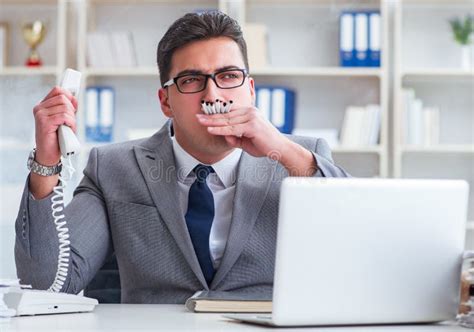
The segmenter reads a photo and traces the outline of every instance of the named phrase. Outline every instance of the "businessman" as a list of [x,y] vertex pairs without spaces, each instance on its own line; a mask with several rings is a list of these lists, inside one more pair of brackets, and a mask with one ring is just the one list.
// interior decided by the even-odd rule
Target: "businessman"
[[[255,83],[249,72],[246,46],[239,24],[219,11],[197,14],[187,14],[172,24],[159,43],[157,53],[161,84],[158,94],[162,111],[170,120],[151,138],[93,148],[82,180],[65,210],[70,246],[69,264],[62,291],[76,294],[86,287],[109,256],[115,254],[118,264],[121,283],[121,302],[126,303],[182,303],[195,292],[202,289],[249,292],[271,290],[273,280],[280,183],[286,176],[345,177],[347,173],[333,163],[330,151],[324,140],[282,135],[255,107]],[[31,162],[42,167],[33,167],[26,182],[16,225],[15,255],[18,275],[21,281],[39,289],[48,289],[55,277],[58,260],[58,237],[51,211],[52,188],[58,183],[57,167],[60,157],[57,136],[58,125],[66,124],[75,130],[77,101],[69,92],[56,86],[33,110],[36,127],[36,149],[31,155]],[[206,115],[201,109],[201,101],[213,102],[217,100],[233,101],[231,113]]]

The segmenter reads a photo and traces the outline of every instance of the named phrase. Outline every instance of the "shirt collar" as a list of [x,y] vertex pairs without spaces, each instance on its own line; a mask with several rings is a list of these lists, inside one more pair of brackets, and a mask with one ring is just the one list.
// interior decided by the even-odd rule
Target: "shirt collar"
[[[236,182],[237,170],[238,164],[242,153],[242,149],[235,148],[231,153],[221,160],[211,165],[220,180],[226,189],[231,186]],[[201,162],[195,158],[182,148],[174,136],[172,138],[172,145],[176,163],[178,181],[183,183],[187,177],[191,175],[192,170]]]

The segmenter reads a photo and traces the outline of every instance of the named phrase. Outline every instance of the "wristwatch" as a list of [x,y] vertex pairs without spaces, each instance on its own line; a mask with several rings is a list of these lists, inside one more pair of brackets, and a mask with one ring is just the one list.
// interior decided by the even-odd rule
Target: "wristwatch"
[[46,166],[42,165],[35,161],[36,148],[35,150],[35,148],[30,152],[27,163],[28,170],[36,174],[47,177],[48,176],[52,176],[60,173],[62,169],[62,165],[61,161],[57,164],[53,166]]

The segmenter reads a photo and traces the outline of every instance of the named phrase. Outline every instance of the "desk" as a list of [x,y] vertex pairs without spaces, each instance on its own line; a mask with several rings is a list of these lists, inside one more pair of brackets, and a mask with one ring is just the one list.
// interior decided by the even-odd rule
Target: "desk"
[[[134,304],[100,304],[95,308],[94,312],[90,313],[15,317],[5,322],[0,322],[0,331],[4,332],[11,331],[46,331],[50,332],[57,331],[131,331],[135,330],[144,331],[188,331],[192,330],[205,331],[271,331],[272,329],[265,327],[261,327],[233,322],[224,318],[219,314],[197,314],[189,312],[181,305],[156,305]],[[396,326],[385,326],[341,327],[333,328],[329,327],[321,328],[274,329],[275,332],[280,332],[292,330],[303,331],[334,332],[361,332],[365,331],[374,332],[409,332],[458,331],[467,332],[471,330],[449,324],[440,324],[438,325]]]

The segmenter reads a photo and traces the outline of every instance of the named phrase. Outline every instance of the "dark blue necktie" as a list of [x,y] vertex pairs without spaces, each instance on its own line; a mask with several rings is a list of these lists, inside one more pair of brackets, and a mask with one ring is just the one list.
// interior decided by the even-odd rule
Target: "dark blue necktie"
[[185,216],[187,227],[199,262],[205,278],[208,284],[210,284],[214,276],[215,271],[212,262],[209,245],[210,233],[215,211],[213,195],[206,182],[207,175],[214,171],[212,167],[199,164],[193,170],[197,178],[191,187],[189,192],[188,209]]

